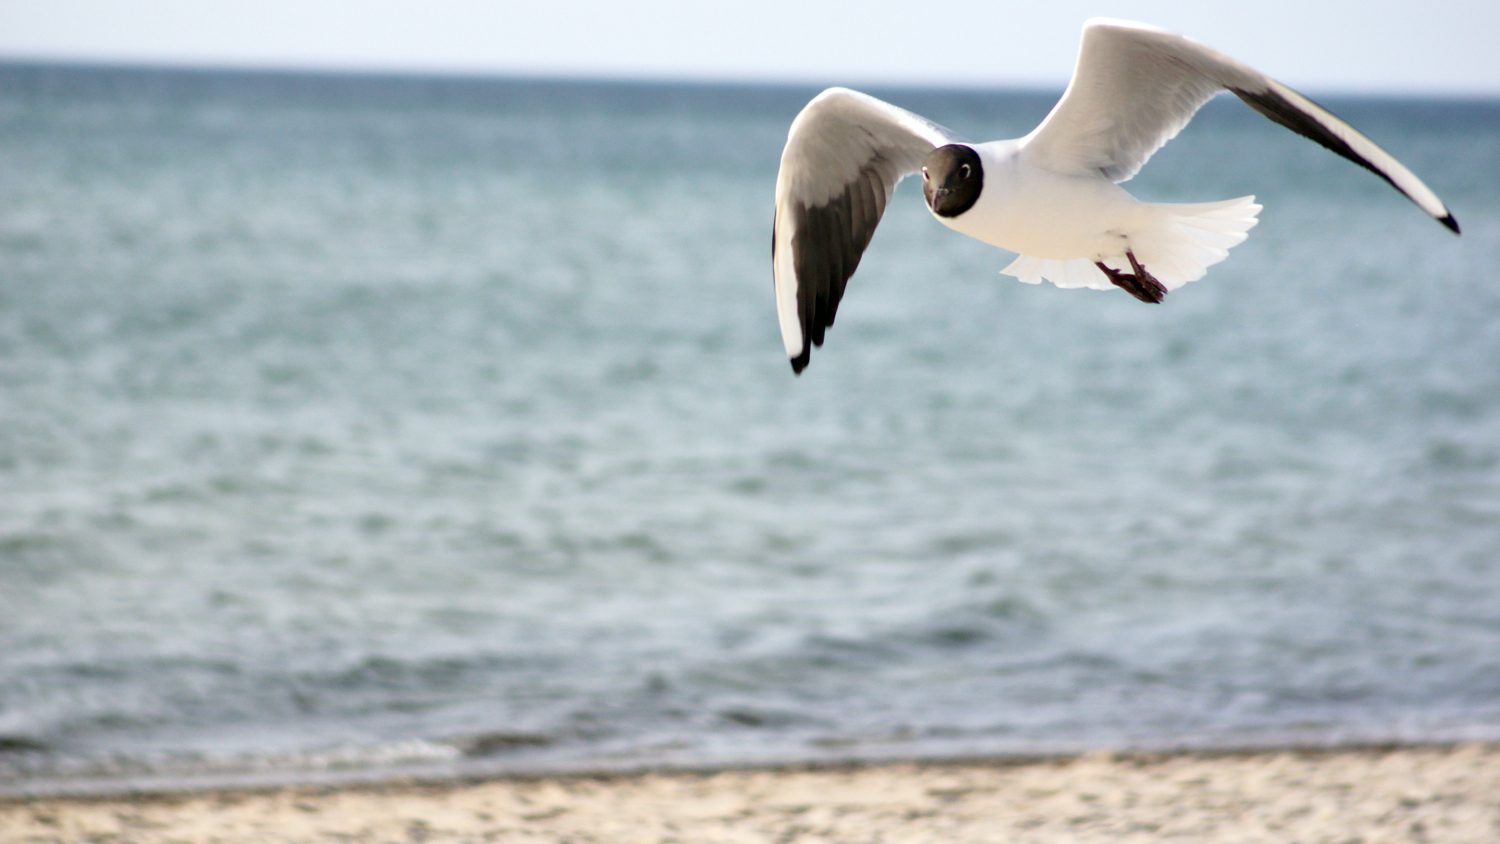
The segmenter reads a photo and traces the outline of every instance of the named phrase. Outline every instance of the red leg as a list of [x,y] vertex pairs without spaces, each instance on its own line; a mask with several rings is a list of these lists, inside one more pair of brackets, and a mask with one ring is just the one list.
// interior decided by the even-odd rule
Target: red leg
[[1143,302],[1152,303],[1160,303],[1168,291],[1163,285],[1142,266],[1131,251],[1127,250],[1126,255],[1134,271],[1133,274],[1113,269],[1100,262],[1095,262],[1097,267],[1106,274],[1110,281]]

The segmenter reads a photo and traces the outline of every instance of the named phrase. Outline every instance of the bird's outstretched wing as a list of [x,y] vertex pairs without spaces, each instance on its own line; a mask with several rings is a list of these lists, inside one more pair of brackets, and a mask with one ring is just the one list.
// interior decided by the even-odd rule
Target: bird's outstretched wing
[[1140,24],[1094,18],[1085,24],[1076,69],[1065,94],[1047,117],[1025,140],[1023,155],[1032,165],[1064,174],[1101,175],[1120,183],[1134,176],[1155,151],[1176,135],[1206,101],[1226,89],[1268,118],[1373,171],[1454,232],[1459,230],[1455,219],[1435,194],[1402,164],[1351,126],[1296,92],[1228,56],[1182,36]]
[[825,329],[832,324],[847,281],[852,276],[898,181],[917,171],[933,148],[960,140],[948,130],[900,108],[855,91],[833,87],[813,99],[792,122],[777,178],[773,238],[773,270],[779,321],[785,347],[794,371],[800,373],[808,362],[812,345],[822,345]]

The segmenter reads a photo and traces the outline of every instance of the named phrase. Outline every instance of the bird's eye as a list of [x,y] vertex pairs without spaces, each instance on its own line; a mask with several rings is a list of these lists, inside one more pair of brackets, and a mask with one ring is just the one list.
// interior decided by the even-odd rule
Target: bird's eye
[[921,171],[924,179],[925,180],[929,178],[928,169],[924,166]]
[[970,175],[971,169],[970,165],[964,163],[961,167],[961,177],[964,179],[968,179]]

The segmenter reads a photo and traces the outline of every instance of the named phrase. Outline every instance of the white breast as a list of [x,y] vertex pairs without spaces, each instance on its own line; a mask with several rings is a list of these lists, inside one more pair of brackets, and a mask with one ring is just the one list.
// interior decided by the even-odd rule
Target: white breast
[[1142,223],[1142,205],[1121,188],[1101,176],[1067,176],[1039,169],[1027,164],[1019,154],[1016,140],[976,145],[984,171],[984,184],[978,201],[970,210],[955,218],[937,218],[948,227],[979,240],[1013,252],[1045,259],[1066,260],[1086,258],[1092,261],[1124,254],[1124,238]]

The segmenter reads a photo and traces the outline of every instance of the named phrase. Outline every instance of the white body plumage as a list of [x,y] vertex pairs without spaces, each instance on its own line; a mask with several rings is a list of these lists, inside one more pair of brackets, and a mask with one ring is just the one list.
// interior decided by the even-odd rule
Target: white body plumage
[[1003,272],[1030,284],[1048,280],[1063,288],[1084,287],[1107,290],[1116,286],[1094,265],[1098,262],[1125,272],[1132,270],[1125,255],[1129,249],[1169,291],[1203,276],[1209,266],[1227,257],[1229,248],[1245,240],[1261,209],[1250,196],[1224,202],[1179,205],[1142,203],[1114,182],[1099,177],[1062,174],[1032,165],[1027,159],[1024,139],[972,145],[984,166],[984,187],[972,208],[957,217],[934,216],[948,228],[1019,255]]

